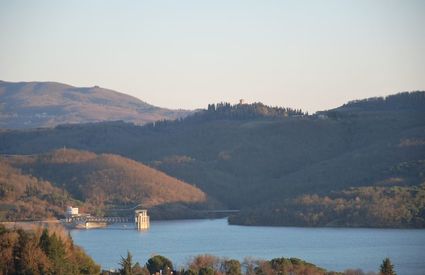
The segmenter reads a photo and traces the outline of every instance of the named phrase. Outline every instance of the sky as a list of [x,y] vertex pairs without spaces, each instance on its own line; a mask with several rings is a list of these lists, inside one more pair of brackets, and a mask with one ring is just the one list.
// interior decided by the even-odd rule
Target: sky
[[262,102],[269,105],[299,108],[311,112],[333,108],[350,100],[391,94],[404,91],[425,90],[425,1],[419,0],[309,0],[76,0],[70,1],[48,0],[0,0],[0,79],[6,81],[55,81],[83,87],[96,85],[132,95],[144,101],[161,107],[190,109],[205,108],[209,103],[226,102],[236,103],[240,98],[248,102]]

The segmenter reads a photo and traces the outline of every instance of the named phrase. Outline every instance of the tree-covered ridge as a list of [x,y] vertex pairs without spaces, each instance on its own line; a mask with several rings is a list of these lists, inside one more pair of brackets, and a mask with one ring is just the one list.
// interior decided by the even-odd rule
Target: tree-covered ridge
[[[256,209],[251,211],[245,211],[238,216],[230,217],[229,222],[248,225],[255,224],[280,225],[291,226],[334,226],[367,227],[410,227],[425,228],[425,183],[418,186],[390,186],[392,187],[381,186],[352,188],[338,192],[332,193],[326,196],[310,195],[303,195],[293,199],[288,199],[282,202],[276,202],[269,205],[265,205],[263,209]],[[273,209],[269,212],[264,210],[265,209]]]
[[71,275],[84,274],[100,274],[100,267],[79,247],[75,245],[66,232],[59,228],[53,228],[53,230],[39,228],[34,230],[12,229],[7,229],[2,225],[0,225],[0,274],[67,274]]
[[[90,152],[67,149],[59,149],[50,153],[28,156],[10,156],[2,160],[0,168],[4,170],[0,175],[0,202],[6,212],[2,218],[8,220],[12,219],[45,218],[50,212],[57,217],[61,217],[67,205],[73,205],[77,203],[90,213],[95,214],[102,214],[107,208],[129,208],[140,204],[144,207],[149,208],[163,205],[176,204],[188,205],[193,204],[202,204],[206,202],[206,195],[199,189],[189,184],[171,177],[161,172],[137,162],[120,156],[109,154],[98,155]],[[28,211],[29,217],[23,215],[25,209],[31,209],[30,202],[34,203],[34,210]],[[39,212],[33,213],[39,208]]]
[[229,103],[224,102],[224,103],[213,104],[209,104],[207,110],[203,111],[203,115],[208,118],[214,118],[241,119],[248,119],[266,117],[276,118],[280,117],[299,116],[307,115],[300,109],[296,109],[281,107],[274,107],[268,106],[260,102],[249,104],[241,103],[233,105]]
[[53,217],[63,216],[62,215],[67,204],[73,205],[78,204],[67,191],[54,186],[51,182],[34,177],[30,175],[23,174],[20,170],[12,167],[4,161],[0,161],[0,220],[38,220]]
[[354,100],[349,102],[345,104],[341,107],[342,109],[347,108],[356,108],[372,110],[390,110],[415,109],[425,110],[425,91],[415,91],[413,92],[404,92],[391,95],[384,97],[375,97],[359,100]]
[[266,105],[260,102],[252,103],[251,104],[241,103],[232,105],[231,103],[225,102],[214,104],[208,104],[207,109],[201,109],[186,117],[173,121],[159,121],[152,123],[148,123],[145,127],[152,128],[164,127],[168,125],[175,124],[198,122],[203,122],[213,120],[242,120],[265,119],[279,119],[291,117],[301,117],[309,115],[300,109],[296,109],[285,107],[274,107]]

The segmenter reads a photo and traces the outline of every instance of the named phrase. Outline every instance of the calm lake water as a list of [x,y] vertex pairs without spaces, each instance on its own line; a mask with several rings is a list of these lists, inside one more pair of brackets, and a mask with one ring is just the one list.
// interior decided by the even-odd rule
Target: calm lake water
[[143,265],[152,255],[159,254],[167,257],[172,260],[175,266],[184,266],[192,256],[207,253],[222,257],[227,257],[242,260],[248,256],[261,259],[271,259],[277,257],[296,257],[313,263],[329,270],[340,271],[350,268],[360,268],[366,271],[377,271],[383,259],[389,256],[395,266],[398,275],[425,274],[425,230],[326,228],[268,227],[252,227],[228,225],[226,219],[209,220],[152,221],[150,230],[140,232],[134,229],[132,224],[117,224],[101,229],[79,230],[72,230],[71,234],[75,242],[86,250],[104,269],[117,268],[121,256],[126,256],[127,249],[134,255],[133,259]]

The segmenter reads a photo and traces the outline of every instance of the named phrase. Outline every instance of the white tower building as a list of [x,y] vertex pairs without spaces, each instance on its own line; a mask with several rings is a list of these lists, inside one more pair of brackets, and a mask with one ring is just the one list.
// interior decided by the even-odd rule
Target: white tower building
[[137,229],[141,230],[144,229],[148,229],[150,226],[150,219],[148,215],[147,214],[147,210],[135,210],[135,221]]

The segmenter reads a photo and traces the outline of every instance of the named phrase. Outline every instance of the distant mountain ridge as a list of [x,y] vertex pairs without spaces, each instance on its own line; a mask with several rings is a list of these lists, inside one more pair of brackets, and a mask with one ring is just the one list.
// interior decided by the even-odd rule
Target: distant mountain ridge
[[131,96],[111,90],[96,86],[92,87],[76,87],[65,84],[54,82],[10,82],[0,81],[0,128],[20,129],[24,128],[53,127],[60,124],[70,124],[122,120],[122,121],[134,123],[139,125],[163,119],[171,120],[189,115],[190,111],[182,110],[173,110],[154,106]]
[[366,110],[405,110],[403,109],[412,110],[420,110],[425,111],[425,91],[415,91],[413,92],[404,92],[386,96],[387,97],[375,97],[359,100],[354,100],[349,102],[345,104],[336,110],[352,109],[361,110],[359,109]]

